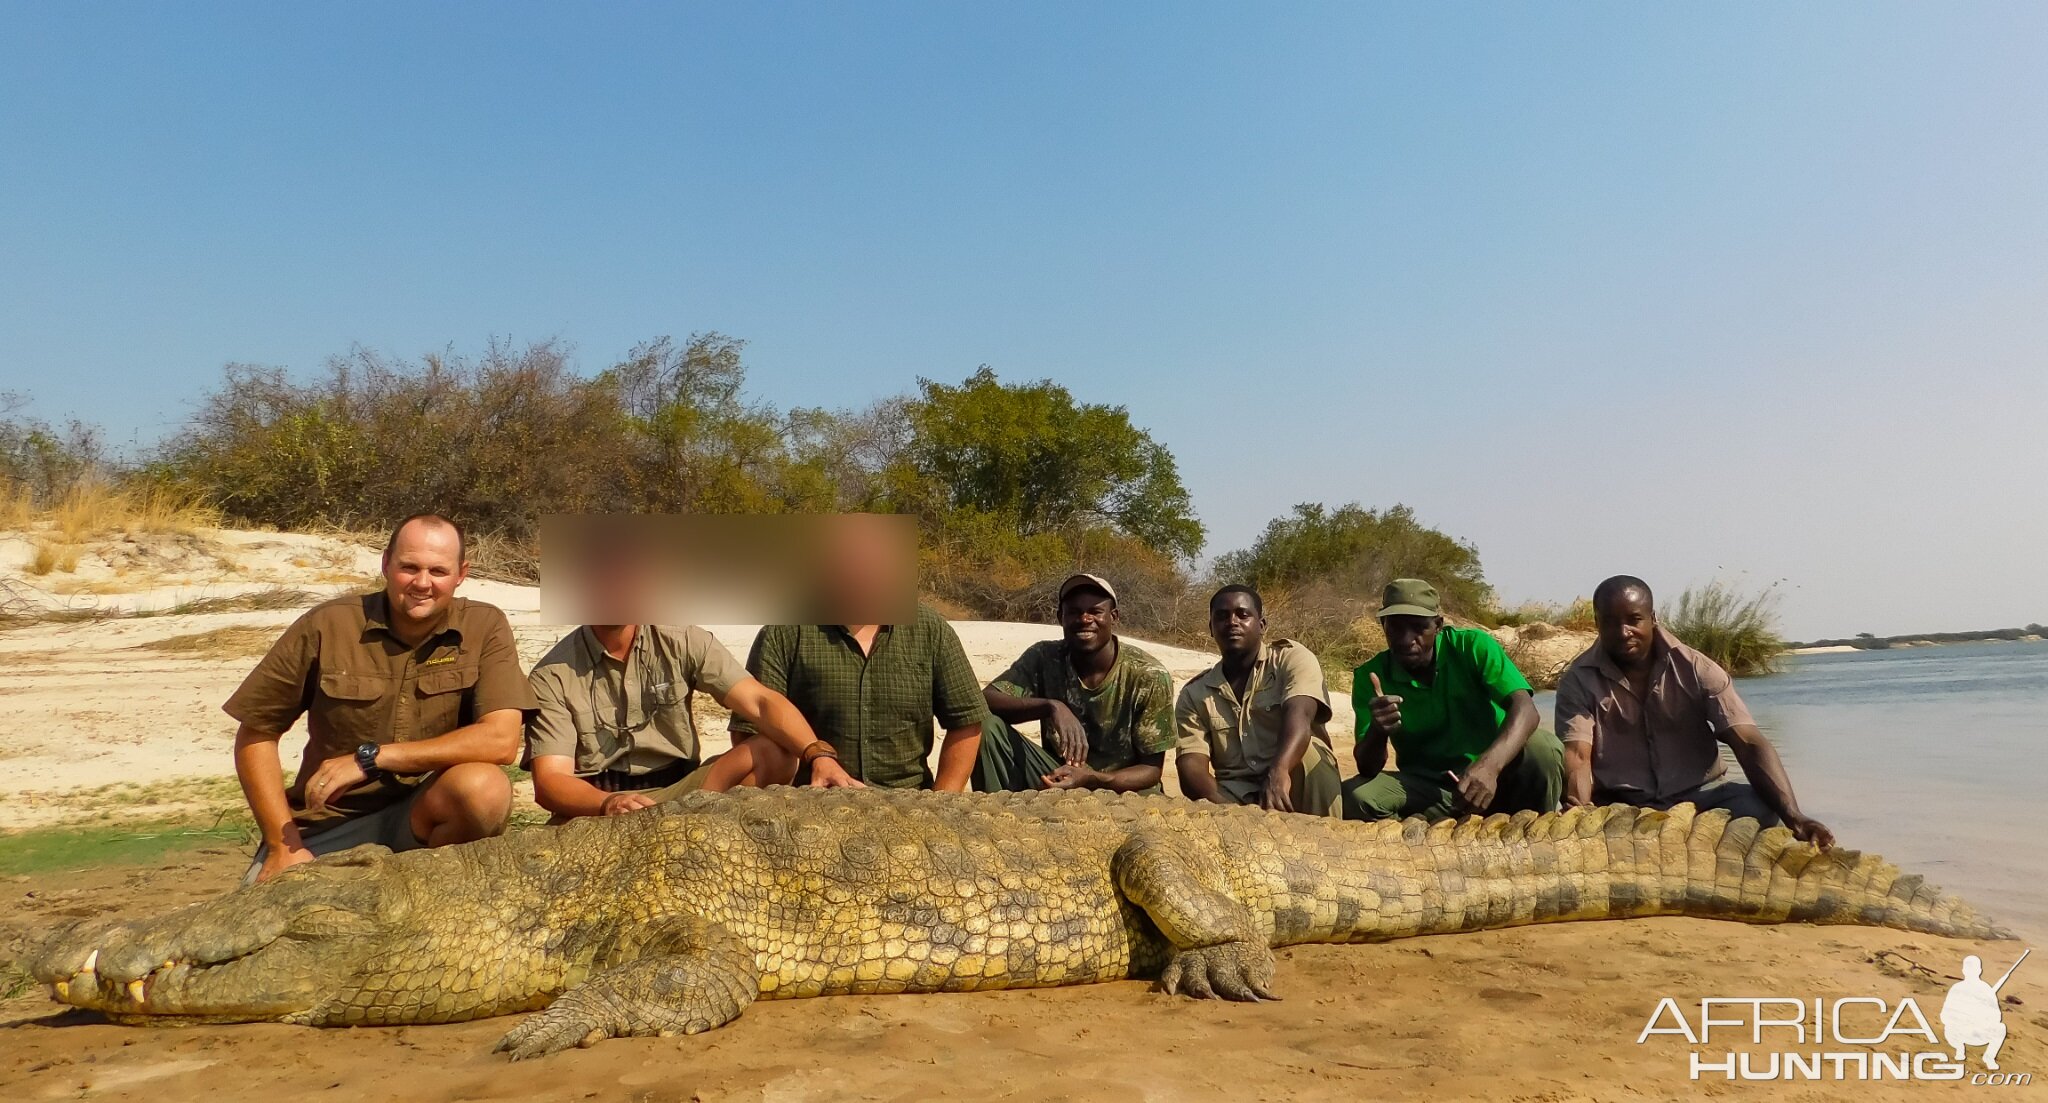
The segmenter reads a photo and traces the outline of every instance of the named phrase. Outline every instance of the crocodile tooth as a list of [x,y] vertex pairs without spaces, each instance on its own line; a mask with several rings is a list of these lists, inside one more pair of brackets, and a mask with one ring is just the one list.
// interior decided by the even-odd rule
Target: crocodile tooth
[[136,979],[128,982],[126,987],[127,993],[133,1002],[140,1004],[144,1002],[146,993],[144,980]]
[[84,963],[78,971],[80,974],[91,973],[95,971],[97,959],[99,955],[99,951],[95,948],[88,955]]
[[54,997],[60,1002],[69,1002],[70,985],[68,981],[59,980],[52,983],[51,987]]

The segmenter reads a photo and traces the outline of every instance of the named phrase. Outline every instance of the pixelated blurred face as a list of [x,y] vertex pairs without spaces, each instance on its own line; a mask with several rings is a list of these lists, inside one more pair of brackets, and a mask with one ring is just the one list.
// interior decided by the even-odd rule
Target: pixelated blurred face
[[869,515],[849,514],[826,518],[822,543],[826,551],[823,572],[826,610],[830,622],[848,624],[893,623],[903,618],[914,583],[914,547],[912,530],[893,519]]
[[658,599],[654,556],[636,540],[626,538],[597,543],[586,549],[577,564],[577,584],[582,594],[588,623],[599,625],[619,625],[643,623],[653,620]]
[[394,617],[421,623],[436,620],[448,609],[457,587],[466,579],[467,565],[462,559],[459,538],[454,528],[428,520],[416,520],[406,525],[383,560],[386,594]]

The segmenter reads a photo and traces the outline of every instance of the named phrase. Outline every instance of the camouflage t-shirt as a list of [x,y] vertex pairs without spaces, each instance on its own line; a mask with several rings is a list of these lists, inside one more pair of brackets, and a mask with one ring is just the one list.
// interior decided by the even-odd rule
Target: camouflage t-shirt
[[[1096,689],[1088,689],[1069,661],[1065,640],[1044,641],[1033,645],[989,685],[996,691],[1014,696],[1052,699],[1064,702],[1086,729],[1089,746],[1087,765],[1099,771],[1114,771],[1131,765],[1141,756],[1162,753],[1175,745],[1173,725],[1174,689],[1170,674],[1159,660],[1124,639],[1117,639],[1118,655],[1108,675]],[[1041,723],[1041,742],[1056,758],[1058,753],[1049,724]]]

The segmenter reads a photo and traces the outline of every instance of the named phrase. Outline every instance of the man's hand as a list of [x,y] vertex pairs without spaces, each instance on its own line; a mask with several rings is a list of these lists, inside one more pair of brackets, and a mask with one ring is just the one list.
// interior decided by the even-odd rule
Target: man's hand
[[306,784],[304,792],[306,809],[310,812],[326,811],[330,803],[368,780],[352,754],[333,757],[322,761]]
[[1787,825],[1798,840],[1811,843],[1822,851],[1831,849],[1836,845],[1836,840],[1830,829],[1820,822],[1804,815],[1787,818]]
[[1377,674],[1372,673],[1370,679],[1374,694],[1368,705],[1373,727],[1383,734],[1390,736],[1398,734],[1403,730],[1400,708],[1404,698],[1385,694]]
[[1046,788],[1063,790],[1105,787],[1109,776],[1083,763],[1062,765],[1049,774],[1042,776],[1041,780]]
[[1086,729],[1065,702],[1048,698],[1048,708],[1046,716],[1042,723],[1049,726],[1063,762],[1068,765],[1085,764],[1088,748]]
[[302,845],[287,845],[268,849],[256,879],[258,883],[267,881],[291,867],[316,860],[316,856]]
[[847,773],[836,758],[820,754],[812,760],[809,787],[816,788],[864,788],[865,784]]
[[610,793],[602,802],[601,811],[604,816],[621,815],[654,806],[656,802],[643,792],[635,791]]
[[1486,764],[1482,761],[1475,761],[1467,767],[1462,779],[1453,774],[1459,799],[1468,808],[1477,812],[1484,812],[1490,808],[1496,796],[1498,781],[1498,768]]
[[1292,781],[1289,773],[1276,769],[1269,772],[1260,796],[1260,807],[1268,811],[1285,812],[1295,811],[1292,795]]

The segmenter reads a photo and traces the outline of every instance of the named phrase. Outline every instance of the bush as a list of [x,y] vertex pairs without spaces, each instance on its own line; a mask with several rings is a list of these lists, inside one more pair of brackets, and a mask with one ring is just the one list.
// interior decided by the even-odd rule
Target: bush
[[1716,580],[1699,589],[1685,589],[1674,609],[1660,616],[1661,623],[1683,641],[1738,676],[1774,673],[1777,659],[1786,646],[1777,629],[1778,594],[1774,585],[1746,598],[1730,585]]

